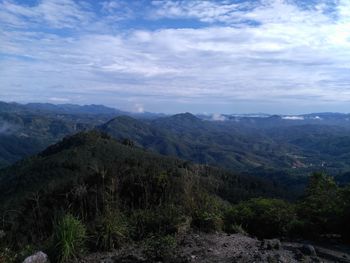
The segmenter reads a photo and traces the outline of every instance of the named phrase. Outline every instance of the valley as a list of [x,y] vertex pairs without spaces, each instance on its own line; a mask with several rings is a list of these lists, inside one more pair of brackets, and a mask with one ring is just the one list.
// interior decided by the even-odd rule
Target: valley
[[[236,239],[247,242],[247,251],[234,245],[233,254],[217,261],[224,262],[230,258],[240,262],[258,257],[264,262],[279,260],[293,262],[303,258],[309,262],[318,262],[326,252],[325,261],[335,257],[346,262],[341,251],[333,248],[328,252],[330,245],[319,248],[319,255],[302,254],[303,243],[297,243],[291,251],[286,244],[276,250],[261,248],[263,240],[281,239],[285,242],[300,240],[324,241],[324,236],[332,234],[336,243],[345,244],[349,241],[349,171],[348,154],[349,140],[347,124],[331,118],[321,123],[313,123],[322,120],[312,118],[309,124],[307,119],[270,116],[236,117],[223,121],[214,121],[188,113],[172,115],[142,114],[135,115],[99,106],[77,106],[33,105],[25,105],[2,103],[0,145],[0,155],[3,167],[0,171],[0,215],[2,219],[0,247],[0,258],[6,262],[20,262],[24,257],[39,249],[45,251],[53,262],[71,262],[77,256],[84,262],[83,254],[99,252],[102,261],[106,251],[118,251],[113,262],[127,262],[141,250],[143,260],[133,262],[176,262],[181,256],[185,262],[196,262],[208,256],[215,261],[215,253],[221,249],[209,244],[204,233],[223,233],[243,236],[232,236],[232,243]],[[62,231],[72,231],[72,251],[65,252],[62,242],[66,242]],[[198,255],[181,243],[182,238],[193,239],[202,254]],[[116,259],[129,245],[137,246],[128,257]],[[225,236],[211,236],[226,244]]]

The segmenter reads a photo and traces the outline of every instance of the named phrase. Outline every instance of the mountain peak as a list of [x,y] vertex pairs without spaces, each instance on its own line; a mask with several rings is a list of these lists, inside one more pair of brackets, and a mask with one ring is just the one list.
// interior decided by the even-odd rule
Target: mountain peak
[[186,120],[197,121],[201,121],[201,119],[200,119],[194,115],[188,112],[186,112],[184,113],[176,114],[171,116],[170,118],[172,119],[179,120]]
[[92,144],[96,143],[99,139],[111,139],[111,137],[104,133],[97,131],[93,130],[95,131],[81,132],[80,132],[71,136],[68,136],[64,138],[59,142],[50,146],[40,153],[41,156],[46,156],[51,155],[64,150],[69,149],[83,145]]

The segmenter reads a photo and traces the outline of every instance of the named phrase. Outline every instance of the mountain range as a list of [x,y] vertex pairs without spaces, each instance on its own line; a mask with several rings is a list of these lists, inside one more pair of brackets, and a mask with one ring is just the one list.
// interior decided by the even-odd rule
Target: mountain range
[[[0,262],[21,262],[28,253],[41,250],[48,254],[52,262],[72,262],[86,252],[119,251],[115,249],[139,245],[143,256],[150,262],[192,262],[190,258],[183,261],[176,256],[176,248],[186,249],[181,240],[194,231],[199,232],[253,235],[259,238],[304,238],[320,240],[332,234],[341,242],[350,241],[349,216],[349,156],[350,139],[346,120],[338,114],[326,114],[319,118],[305,118],[289,116],[236,116],[224,120],[215,115],[216,121],[188,113],[169,115],[134,115],[100,106],[90,106],[35,104],[26,105],[1,103],[0,122],[0,156],[3,167],[0,171],[0,217],[2,221],[0,232]],[[132,255],[115,262],[132,262],[139,250],[131,248]],[[213,238],[222,240],[222,236],[215,234]],[[247,247],[245,253],[251,253]],[[263,262],[271,262],[268,258]]]
[[79,132],[93,129],[106,133],[119,140],[124,139],[130,139],[138,146],[151,151],[165,155],[178,157],[183,159],[265,177],[272,177],[289,182],[290,178],[294,180],[301,180],[298,175],[306,175],[311,172],[320,170],[325,171],[337,176],[349,170],[350,137],[348,132],[350,128],[349,115],[338,113],[319,113],[294,116],[288,115],[249,114],[245,115],[219,115],[224,118],[219,118],[207,115],[194,115],[190,113],[185,113],[173,115],[166,115],[146,113],[142,114],[129,113],[99,105],[80,106],[67,104],[59,105],[34,103],[26,104],[9,103],[1,102],[0,107],[0,166],[4,167],[27,156],[37,153],[66,136]]

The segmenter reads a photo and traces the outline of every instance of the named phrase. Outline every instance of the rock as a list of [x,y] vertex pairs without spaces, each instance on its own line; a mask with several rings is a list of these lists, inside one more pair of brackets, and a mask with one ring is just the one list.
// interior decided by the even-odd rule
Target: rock
[[48,263],[49,261],[48,256],[44,253],[40,251],[36,253],[35,254],[28,257],[22,262],[24,263]]
[[276,239],[264,239],[261,245],[262,248],[265,249],[269,250],[276,249],[277,249],[277,250],[281,248],[281,244],[280,240]]
[[301,251],[304,255],[313,256],[317,256],[316,252],[313,246],[308,244],[306,244],[302,246]]
[[260,254],[256,254],[255,253],[254,258],[257,262],[262,262],[263,260],[263,256]]

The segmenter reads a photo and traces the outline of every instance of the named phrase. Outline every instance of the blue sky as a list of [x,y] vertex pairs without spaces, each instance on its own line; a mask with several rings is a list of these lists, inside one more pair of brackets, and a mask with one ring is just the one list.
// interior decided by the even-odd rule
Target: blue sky
[[234,113],[257,112],[293,114],[298,113],[328,111],[350,112],[350,0],[239,0],[207,1],[95,0],[0,0],[0,99],[5,101],[92,104],[102,104],[130,111],[146,111],[171,113],[188,111],[198,113]]

